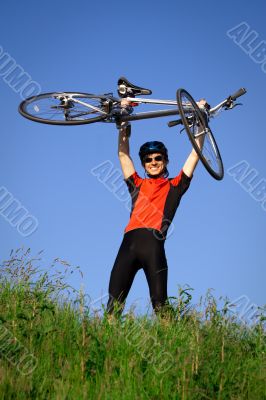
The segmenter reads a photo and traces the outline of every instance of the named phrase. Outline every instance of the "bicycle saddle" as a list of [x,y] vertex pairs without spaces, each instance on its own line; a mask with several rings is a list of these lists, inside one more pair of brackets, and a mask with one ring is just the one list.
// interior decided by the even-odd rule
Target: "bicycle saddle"
[[118,90],[117,90],[120,97],[124,97],[142,95],[148,95],[152,94],[152,91],[148,89],[142,88],[138,86],[134,85],[128,81],[125,77],[120,77],[118,80]]

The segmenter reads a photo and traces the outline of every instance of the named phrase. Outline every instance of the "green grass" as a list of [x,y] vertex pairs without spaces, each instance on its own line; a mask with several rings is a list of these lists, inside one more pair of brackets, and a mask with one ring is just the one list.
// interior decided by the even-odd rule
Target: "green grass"
[[[0,399],[98,399],[103,400],[130,399],[176,399],[189,400],[200,399],[261,400],[266,399],[266,338],[262,318],[251,328],[239,322],[228,314],[227,301],[219,311],[214,297],[208,292],[204,300],[204,307],[188,309],[192,301],[189,289],[181,290],[173,303],[171,318],[157,318],[149,316],[137,317],[132,313],[110,320],[104,315],[92,314],[81,292],[75,292],[65,284],[66,273],[71,267],[61,259],[54,263],[49,274],[34,266],[40,259],[30,259],[30,252],[20,249],[2,264],[0,279]],[[65,297],[68,289],[71,297]]]

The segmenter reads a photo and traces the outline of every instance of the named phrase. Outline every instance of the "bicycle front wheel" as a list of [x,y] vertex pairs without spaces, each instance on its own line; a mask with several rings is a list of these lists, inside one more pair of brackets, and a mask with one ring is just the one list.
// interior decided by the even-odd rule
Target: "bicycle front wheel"
[[30,97],[22,102],[19,107],[19,111],[24,117],[36,122],[55,125],[75,125],[86,124],[106,120],[109,113],[110,105],[110,101],[107,97],[84,93],[66,92],[57,92],[53,93],[46,93]]
[[[197,153],[200,159],[207,170],[215,179],[219,180],[223,179],[224,173],[223,163],[221,157],[217,144],[210,128],[207,122],[207,118],[199,108],[197,104],[190,94],[185,89],[179,89],[177,92],[177,101],[178,107],[183,124],[194,149]],[[203,140],[201,146],[197,143],[196,139],[202,137]]]

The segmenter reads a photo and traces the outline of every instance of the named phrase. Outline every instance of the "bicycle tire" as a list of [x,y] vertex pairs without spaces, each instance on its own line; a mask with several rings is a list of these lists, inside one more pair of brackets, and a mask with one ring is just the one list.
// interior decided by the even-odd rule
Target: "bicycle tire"
[[[104,96],[98,96],[93,94],[74,92],[53,92],[36,95],[24,100],[19,106],[19,111],[22,116],[35,122],[54,125],[76,125],[87,124],[106,120],[108,115],[108,98]],[[72,101],[73,99],[82,101],[90,105],[95,108],[90,108]],[[64,105],[61,103],[65,101]],[[102,112],[96,110],[98,109]]]
[[[206,119],[193,98],[185,89],[177,89],[177,103],[181,119],[190,141],[204,166],[211,176],[217,180],[222,180],[224,176],[224,169],[222,160],[218,146],[211,130],[207,122],[207,117]],[[199,132],[206,132],[202,149],[200,149],[195,139],[195,135]],[[189,103],[189,105],[185,104]]]

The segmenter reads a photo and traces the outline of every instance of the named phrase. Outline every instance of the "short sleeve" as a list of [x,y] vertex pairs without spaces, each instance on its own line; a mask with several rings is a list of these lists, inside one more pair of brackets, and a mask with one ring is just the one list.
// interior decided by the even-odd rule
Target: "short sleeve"
[[136,171],[128,178],[124,180],[128,187],[130,193],[131,193],[141,186],[142,182],[143,182],[143,178],[140,177]]
[[183,195],[189,187],[192,177],[188,177],[184,172],[183,169],[182,169],[179,174],[175,177],[169,180],[171,185],[175,186],[173,187],[178,187],[179,190],[181,195]]

